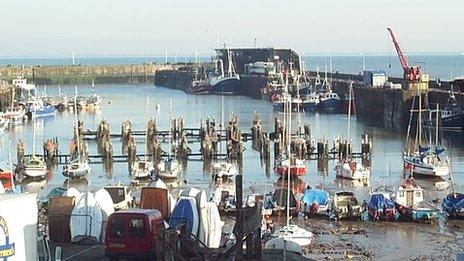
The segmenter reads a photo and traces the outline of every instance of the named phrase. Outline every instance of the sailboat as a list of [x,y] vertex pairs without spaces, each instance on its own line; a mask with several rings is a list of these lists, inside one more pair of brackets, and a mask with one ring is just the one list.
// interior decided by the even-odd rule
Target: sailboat
[[[235,182],[235,177],[238,173],[237,168],[234,164],[220,159],[220,160],[213,163],[212,168],[212,174],[213,180],[223,181],[228,182]],[[224,122],[224,98],[225,97],[221,96],[221,125],[219,135],[221,137],[223,132]],[[220,140],[219,147],[220,145],[219,151],[220,155],[222,152],[222,143]]]
[[223,60],[219,60],[221,73],[220,76],[212,77],[210,81],[211,87],[211,92],[215,94],[228,95],[233,95],[238,93],[240,77],[235,71],[232,59],[232,52],[228,49],[226,49],[228,58],[228,68],[227,75],[225,75],[224,68],[224,64]]
[[[267,249],[281,249],[290,251],[302,254],[307,247],[313,242],[314,237],[313,233],[310,232],[303,228],[296,225],[290,225],[290,207],[286,207],[286,216],[287,220],[285,226],[275,231],[272,235],[270,240],[266,241],[264,248]],[[286,119],[287,127],[288,137],[287,144],[287,154],[290,155],[291,135],[291,103],[290,101],[285,104],[284,116],[288,118]],[[292,177],[290,168],[287,168],[287,192],[287,206],[291,205],[290,204],[290,183]]]
[[[336,175],[337,177],[350,179],[355,180],[368,180],[370,176],[370,169],[355,161],[351,157],[351,155],[346,155],[349,157],[346,159],[339,159],[335,167]],[[348,110],[347,137],[347,141],[351,140],[350,139],[350,130],[351,112],[351,108],[352,86],[353,82],[350,82],[349,89],[349,103]]]
[[[411,176],[418,176],[436,178],[445,176],[449,174],[449,166],[441,159],[440,154],[444,152],[444,148],[438,148],[438,140],[439,122],[438,118],[439,113],[438,104],[437,105],[436,113],[435,140],[435,150],[432,150],[431,137],[429,137],[430,141],[429,147],[422,147],[422,100],[421,93],[419,90],[418,97],[419,102],[418,106],[417,129],[415,143],[412,152],[411,149],[405,150],[403,158],[404,166],[404,171]],[[409,139],[414,106],[415,97],[414,96],[407,133],[406,146],[408,146]]]
[[29,156],[24,159],[24,162],[20,168],[20,173],[24,176],[29,177],[34,179],[39,178],[44,178],[46,174],[47,170],[46,169],[46,165],[42,157],[35,154],[36,132],[36,119],[34,116],[33,121],[33,144],[32,155]]
[[[144,157],[142,160],[138,160],[133,163],[132,170],[132,175],[137,179],[141,179],[148,178],[152,176],[155,170],[155,168],[153,162],[149,159],[147,155],[148,139],[148,134],[146,131],[145,138],[145,153]],[[148,117],[149,99],[149,95],[147,95],[146,104],[146,111],[147,119]],[[147,125],[148,123],[148,119],[147,120]]]
[[[182,165],[179,161],[176,156],[171,155],[172,145],[171,143],[172,139],[171,128],[169,128],[169,145],[168,156],[158,163],[157,168],[157,174],[160,178],[169,179],[173,179],[178,178],[182,171]],[[172,107],[172,98],[170,101],[170,111]]]
[[83,156],[81,152],[79,127],[77,106],[76,99],[74,103],[75,107],[75,127],[77,150],[77,158],[69,163],[63,166],[62,173],[65,177],[72,178],[80,178],[85,177],[90,173],[91,169],[87,159],[83,159]]

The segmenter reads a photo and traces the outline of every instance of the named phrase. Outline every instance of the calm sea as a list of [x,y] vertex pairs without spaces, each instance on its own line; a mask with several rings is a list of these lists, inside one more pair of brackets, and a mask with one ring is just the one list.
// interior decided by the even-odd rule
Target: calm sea
[[[303,59],[306,64],[305,68],[314,71],[318,68],[323,73],[327,64],[327,70],[330,70],[330,60],[332,60],[332,69],[341,73],[359,74],[363,69],[363,58],[366,70],[372,70],[377,69],[384,70],[389,76],[402,77],[402,71],[398,59],[395,55],[389,56],[383,55],[346,55],[326,56],[317,55],[313,56],[304,56]],[[464,76],[464,55],[458,54],[448,54],[444,55],[410,55],[409,60],[413,63],[420,65],[424,70],[430,74],[431,78],[436,79],[448,80],[460,76]],[[158,63],[165,63],[165,57],[157,56],[146,56],[130,57],[127,56],[123,57],[75,57],[75,64],[92,65],[115,64],[134,64],[149,63],[153,62]],[[72,57],[41,58],[23,57],[0,57],[0,66],[9,65],[67,65],[72,64]],[[195,61],[195,57],[189,56],[180,56],[178,57],[168,57],[168,62],[188,62]],[[203,62],[210,61],[212,57],[206,56],[199,56],[198,61]]]

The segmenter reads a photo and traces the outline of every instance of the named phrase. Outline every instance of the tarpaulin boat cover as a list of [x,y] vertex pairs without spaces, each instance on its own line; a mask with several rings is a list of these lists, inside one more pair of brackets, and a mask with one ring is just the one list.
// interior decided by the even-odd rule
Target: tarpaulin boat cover
[[447,195],[443,201],[442,205],[444,210],[448,212],[457,212],[462,211],[460,210],[464,208],[464,194],[460,193],[452,193],[448,195]]
[[374,194],[372,195],[368,206],[369,208],[378,209],[391,209],[395,208],[395,204],[394,203],[391,199],[385,198],[385,196],[383,194],[379,193],[378,194]]
[[319,205],[326,205],[328,204],[329,196],[328,192],[318,189],[309,189],[304,192],[303,198],[302,196],[302,201],[304,204],[311,205],[315,203]]

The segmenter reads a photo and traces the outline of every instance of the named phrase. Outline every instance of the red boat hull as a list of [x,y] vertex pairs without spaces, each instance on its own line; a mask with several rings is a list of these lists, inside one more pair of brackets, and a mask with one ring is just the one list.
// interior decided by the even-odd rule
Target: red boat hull
[[[294,177],[302,176],[306,174],[307,170],[305,167],[301,167],[293,166],[294,167],[290,167],[290,175]],[[286,177],[288,174],[288,168],[285,166],[277,166],[279,167],[275,167],[274,171],[279,175],[283,177]]]

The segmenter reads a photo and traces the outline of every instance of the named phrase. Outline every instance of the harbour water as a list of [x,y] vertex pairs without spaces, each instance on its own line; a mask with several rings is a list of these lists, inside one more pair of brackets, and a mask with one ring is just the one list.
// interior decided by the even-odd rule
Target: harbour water
[[[95,130],[102,119],[109,120],[111,133],[120,133],[121,121],[124,117],[131,119],[134,130],[144,130],[146,122],[146,96],[149,95],[149,115],[157,118],[158,130],[168,130],[169,118],[182,116],[185,120],[185,127],[199,127],[201,121],[213,116],[220,123],[221,111],[221,96],[213,95],[197,96],[161,87],[135,85],[97,85],[96,90],[102,97],[103,105],[99,111],[80,112],[79,117],[85,121],[84,129]],[[361,135],[365,133],[371,135],[373,140],[372,173],[369,186],[382,184],[393,186],[403,184],[402,149],[405,135],[392,133],[379,128],[372,127],[352,119],[351,130],[355,151],[360,151]],[[273,132],[274,124],[274,117],[283,117],[280,113],[273,111],[271,102],[261,100],[254,100],[241,96],[225,96],[224,101],[224,120],[227,124],[232,112],[239,116],[239,126],[242,131],[249,131],[252,125],[252,118],[254,110],[261,116],[264,130],[269,133]],[[60,112],[56,111],[55,117],[40,118],[36,120],[36,153],[42,153],[42,142],[47,139],[58,137],[60,153],[68,154],[69,150],[68,145],[71,140],[75,116],[70,111]],[[247,142],[244,156],[243,171],[245,187],[251,187],[254,192],[263,192],[271,190],[278,177],[272,170],[272,161],[270,173],[266,173],[265,169],[260,160],[260,153],[251,149],[251,142]],[[323,138],[328,139],[330,148],[334,137],[344,137],[347,132],[347,117],[340,114],[330,114],[308,113],[300,115],[301,124],[310,123],[314,140]],[[325,187],[333,191],[341,186],[350,188],[367,199],[368,188],[348,181],[335,179],[334,160],[329,160],[325,170],[320,167],[322,163],[315,160],[306,162],[309,172],[301,178],[304,183]],[[0,160],[7,160],[10,151],[15,161],[16,143],[21,138],[26,144],[26,153],[32,153],[32,121],[22,126],[18,126],[0,136]],[[100,163],[92,164],[91,187],[98,187],[120,181],[125,184],[129,184],[131,179],[128,173],[127,163],[116,163],[108,170]],[[446,155],[451,158],[457,184],[464,184],[464,155],[462,138],[458,136],[443,140],[446,150]],[[203,161],[189,161],[182,178],[191,185],[208,186],[212,178],[203,169]],[[442,199],[447,191],[438,191],[435,187],[437,181],[418,181],[420,185],[427,189],[425,195],[427,199]],[[49,174],[45,192],[51,188],[62,185],[65,179],[61,173],[61,166],[57,166],[57,170]],[[114,155],[122,155],[121,144],[119,139],[112,139]],[[78,86],[79,95],[91,94],[91,86]],[[61,90],[70,96],[74,94],[74,86],[61,86]],[[47,86],[46,92],[50,95],[58,94],[58,86]],[[143,137],[138,137],[137,142],[137,152],[143,153]],[[90,154],[96,154],[97,142],[89,141]],[[199,152],[199,142],[189,144],[192,151]],[[295,126],[299,119],[295,113],[293,120]],[[166,152],[168,144],[164,143],[163,148]]]
[[[332,61],[332,69],[341,73],[356,74],[362,72],[364,58],[366,70],[372,70],[377,69],[384,70],[388,76],[397,77],[402,77],[403,71],[395,54],[391,52],[391,55],[371,54],[359,55],[361,54],[349,54],[343,55],[339,54],[321,55],[302,55],[302,60],[306,62],[306,69],[314,72],[318,66],[321,73],[324,71],[326,63],[329,71],[330,58]],[[431,54],[409,55],[410,62],[420,65],[425,72],[429,73],[432,79],[450,80],[455,77],[464,76],[464,55],[458,53],[454,54]],[[129,64],[138,64],[154,62],[160,64],[164,63],[167,59],[163,56],[111,56],[101,57],[97,56],[87,57],[77,57],[75,59],[75,64],[90,65]],[[72,56],[66,57],[0,57],[0,66],[13,65],[13,66],[24,65],[72,65]],[[195,62],[193,61],[206,62],[211,61],[211,56],[207,56],[203,55],[196,58],[191,55],[179,55],[178,57],[168,56],[167,61],[171,63]]]

